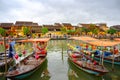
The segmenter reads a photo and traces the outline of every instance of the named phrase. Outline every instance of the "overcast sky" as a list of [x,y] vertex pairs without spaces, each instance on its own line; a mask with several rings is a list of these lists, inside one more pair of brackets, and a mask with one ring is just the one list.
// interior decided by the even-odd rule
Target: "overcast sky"
[[53,24],[56,22],[63,23],[68,22],[73,24],[76,25],[79,23],[107,23],[109,27],[110,26],[113,25],[120,24],[120,0],[0,0],[0,22],[11,22],[15,23],[15,21],[29,21],[38,22],[40,25],[45,24]]

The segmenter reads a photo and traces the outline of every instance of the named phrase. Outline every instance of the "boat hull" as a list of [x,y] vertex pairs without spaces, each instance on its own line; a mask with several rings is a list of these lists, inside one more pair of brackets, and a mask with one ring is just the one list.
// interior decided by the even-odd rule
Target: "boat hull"
[[[104,62],[112,64],[112,60],[104,58]],[[115,66],[116,65],[120,65],[120,61],[114,61]],[[100,58],[99,57],[95,57],[96,60],[100,61]]]
[[97,75],[97,76],[106,74],[108,72],[99,72],[88,69],[85,68],[80,66],[73,62],[73,59],[72,61],[69,57],[68,60],[70,60],[75,66],[83,71],[84,71],[90,74]]
[[45,62],[46,58],[45,58],[40,65],[39,65],[33,69],[22,74],[17,75],[13,76],[6,76],[6,78],[13,79],[23,79],[31,75],[37,70],[39,69],[41,65]]

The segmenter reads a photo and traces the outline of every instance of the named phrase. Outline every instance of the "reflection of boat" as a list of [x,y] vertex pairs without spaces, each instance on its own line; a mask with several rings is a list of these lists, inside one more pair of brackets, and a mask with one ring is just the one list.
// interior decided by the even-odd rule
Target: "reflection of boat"
[[69,59],[68,58],[69,69],[68,70],[68,74],[69,80],[102,80],[102,76],[96,76],[89,74],[85,72],[80,69],[78,69],[80,68],[75,66],[77,65],[73,65],[75,64]]
[[[94,75],[103,75],[106,74],[109,71],[104,67],[95,61],[93,62],[93,60],[90,58],[87,57],[86,55],[81,54],[77,52],[77,53],[74,52],[71,54],[71,52],[68,52],[68,56],[69,58],[68,58],[73,64],[80,69],[91,74],[94,74]],[[89,61],[89,63],[87,63]],[[87,59],[85,60],[85,59]],[[87,60],[87,61],[86,60]],[[95,64],[94,64],[95,63]]]
[[[42,64],[46,59],[46,55],[44,56],[40,56],[36,54],[37,55],[32,54],[28,54],[30,55],[26,56],[21,60],[20,60],[19,64],[17,64],[10,69],[9,70],[7,74],[6,73],[6,78],[15,79],[21,79],[25,78],[29,76],[33,73],[39,69]],[[40,42],[46,42],[50,39],[45,40],[41,39],[37,40],[39,39],[35,40],[33,38],[33,43],[34,42],[37,42],[35,41]],[[18,57],[15,56],[16,60]],[[32,41],[32,40],[30,40],[31,43]],[[29,43],[29,40],[27,40],[28,41]]]

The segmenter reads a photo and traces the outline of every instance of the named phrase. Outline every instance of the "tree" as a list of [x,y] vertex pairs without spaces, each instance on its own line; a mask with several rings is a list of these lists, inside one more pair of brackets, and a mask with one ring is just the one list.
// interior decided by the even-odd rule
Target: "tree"
[[114,35],[117,31],[114,29],[111,28],[106,32],[111,35],[110,38],[112,41],[114,37]]
[[48,28],[44,27],[42,27],[41,30],[43,34],[46,34],[48,32]]
[[28,35],[26,36],[30,35],[30,32],[31,34],[30,28],[24,26],[23,29],[23,31],[24,35]]
[[115,29],[110,28],[107,32],[112,35],[117,32]]
[[97,28],[96,28],[92,31],[93,33],[93,34],[97,35],[99,33],[99,29]]
[[61,29],[60,27],[61,33],[66,34],[67,33],[67,29],[64,27],[62,27]]
[[2,28],[0,28],[0,35],[2,36],[6,36],[6,30]]
[[86,36],[87,34],[89,31],[90,30],[84,27],[82,27],[82,32],[85,32]]
[[74,34],[75,32],[75,30],[67,30],[67,33],[70,34]]
[[77,28],[75,31],[76,34],[81,35],[82,31],[82,29],[81,28]]

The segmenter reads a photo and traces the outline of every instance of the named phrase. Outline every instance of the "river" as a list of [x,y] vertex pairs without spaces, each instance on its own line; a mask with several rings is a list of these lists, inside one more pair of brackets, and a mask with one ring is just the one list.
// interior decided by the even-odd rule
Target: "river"
[[[115,66],[114,72],[113,70],[112,72],[111,65],[112,64],[106,64],[106,63],[104,64],[108,69],[110,72],[107,74],[103,76],[96,76],[92,75],[80,70],[73,65],[69,60],[68,62],[67,55],[67,44],[68,42],[74,45],[79,44],[79,42],[76,42],[71,40],[67,41],[69,40],[50,40],[48,43],[47,51],[48,51],[47,59],[41,66],[41,68],[32,75],[29,77],[23,80],[120,80],[120,68],[119,66]],[[0,80],[5,80],[2,78],[0,78]]]

